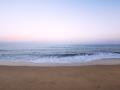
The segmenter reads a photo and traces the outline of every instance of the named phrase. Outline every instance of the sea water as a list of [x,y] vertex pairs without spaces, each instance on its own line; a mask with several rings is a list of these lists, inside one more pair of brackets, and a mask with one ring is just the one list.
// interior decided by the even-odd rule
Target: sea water
[[54,64],[61,63],[59,64],[68,63],[82,63],[90,61],[102,59],[107,58],[120,58],[120,45],[90,45],[72,44],[45,44],[21,43],[0,43],[0,61],[5,61],[22,62],[26,62],[39,63]]

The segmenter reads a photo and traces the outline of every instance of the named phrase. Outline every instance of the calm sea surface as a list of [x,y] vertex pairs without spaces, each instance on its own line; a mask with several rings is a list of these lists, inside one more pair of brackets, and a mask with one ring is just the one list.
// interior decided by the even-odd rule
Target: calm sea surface
[[22,43],[0,43],[0,61],[10,61],[21,62],[26,61],[24,62],[41,63],[74,63],[81,63],[94,60],[106,58],[120,58],[120,45],[89,45],[71,44],[40,44]]

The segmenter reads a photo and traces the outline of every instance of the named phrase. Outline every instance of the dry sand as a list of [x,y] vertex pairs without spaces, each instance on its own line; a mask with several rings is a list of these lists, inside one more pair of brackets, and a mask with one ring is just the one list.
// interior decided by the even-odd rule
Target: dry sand
[[0,66],[0,90],[120,90],[120,65],[91,65],[89,66],[70,66],[64,67],[66,66],[56,67],[47,67],[21,66]]

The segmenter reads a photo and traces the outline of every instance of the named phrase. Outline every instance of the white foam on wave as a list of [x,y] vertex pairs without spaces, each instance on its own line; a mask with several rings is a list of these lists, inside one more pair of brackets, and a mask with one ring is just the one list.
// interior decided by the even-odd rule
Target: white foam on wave
[[120,58],[120,54],[117,54],[113,53],[115,54],[111,53],[99,53],[97,54],[91,55],[87,55],[81,56],[83,55],[76,56],[64,57],[58,58],[60,57],[49,57],[41,58],[33,60],[28,61],[28,62],[37,63],[42,63],[53,64],[57,64],[58,63],[59,64],[70,63],[74,64],[72,63],[84,63],[90,61],[102,59],[109,58]]

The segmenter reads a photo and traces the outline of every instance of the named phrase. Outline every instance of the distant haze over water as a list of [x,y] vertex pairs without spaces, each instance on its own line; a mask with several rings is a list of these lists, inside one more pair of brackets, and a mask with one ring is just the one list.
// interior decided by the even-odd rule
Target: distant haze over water
[[39,63],[81,63],[104,58],[120,58],[120,0],[0,0],[0,61],[26,62]]
[[21,41],[46,42],[44,43],[51,42],[70,42],[91,43],[120,43],[120,0],[0,0],[0,41],[17,42]]

